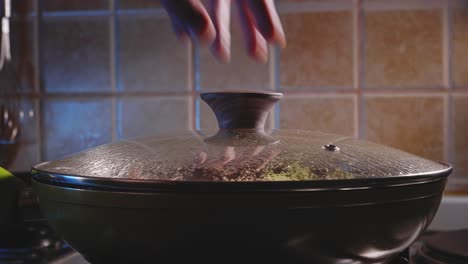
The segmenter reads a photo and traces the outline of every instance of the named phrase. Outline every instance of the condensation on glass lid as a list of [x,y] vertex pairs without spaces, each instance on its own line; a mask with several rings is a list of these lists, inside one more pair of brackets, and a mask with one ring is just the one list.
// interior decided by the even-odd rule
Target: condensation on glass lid
[[35,169],[48,173],[105,178],[181,181],[299,181],[332,180],[410,176],[448,169],[446,165],[428,160],[396,149],[357,139],[330,134],[293,130],[277,130],[268,135],[277,140],[269,144],[253,144],[249,142],[241,144],[211,144],[194,132],[172,137],[158,137],[117,142],[104,145],[55,161],[39,164]]

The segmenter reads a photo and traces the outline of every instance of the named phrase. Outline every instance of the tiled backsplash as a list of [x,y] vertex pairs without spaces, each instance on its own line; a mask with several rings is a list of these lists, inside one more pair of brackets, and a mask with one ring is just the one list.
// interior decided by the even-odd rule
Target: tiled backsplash
[[[285,94],[284,99],[270,116],[269,126],[306,129],[356,136],[389,145],[432,159],[443,160],[454,164],[455,173],[451,180],[452,186],[464,186],[468,191],[468,7],[468,0],[279,0],[278,6],[288,40],[288,47],[282,51],[272,47],[268,64],[264,65],[249,60],[244,51],[238,25],[234,24],[232,64],[224,65],[215,60],[206,49],[180,43],[172,32],[168,18],[156,0],[107,0],[93,1],[71,0],[17,0],[13,25],[14,54],[19,75],[23,130],[19,154],[11,169],[23,171],[39,161],[61,157],[96,145],[119,139],[168,133],[193,127],[211,134],[216,128],[214,116],[198,97],[199,92],[232,89],[278,90]],[[3,95],[2,102],[11,101],[15,97]]]

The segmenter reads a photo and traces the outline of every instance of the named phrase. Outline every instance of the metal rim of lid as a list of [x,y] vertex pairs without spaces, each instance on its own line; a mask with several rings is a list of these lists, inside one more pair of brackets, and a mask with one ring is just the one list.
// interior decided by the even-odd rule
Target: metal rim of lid
[[344,190],[370,189],[378,187],[402,186],[438,180],[448,177],[453,170],[452,166],[442,162],[439,162],[448,167],[442,170],[425,173],[410,175],[380,178],[368,178],[337,180],[287,181],[247,181],[243,182],[207,181],[179,181],[157,180],[141,180],[127,179],[105,178],[60,174],[34,169],[31,172],[33,179],[42,183],[73,188],[81,188],[108,191],[139,191],[143,192],[150,191],[192,191],[208,192],[221,190],[231,192],[274,191],[321,191]]

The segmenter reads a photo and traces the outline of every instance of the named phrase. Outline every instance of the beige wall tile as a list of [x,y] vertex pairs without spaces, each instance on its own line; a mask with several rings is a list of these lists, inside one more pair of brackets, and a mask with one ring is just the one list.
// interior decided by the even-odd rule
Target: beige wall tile
[[[271,58],[267,64],[258,63],[254,61],[248,56],[245,48],[244,39],[238,21],[234,18],[237,16],[234,12],[231,27],[232,38],[231,43],[231,63],[222,63],[215,59],[209,50],[209,47],[199,47],[200,79],[200,88],[205,91],[222,90],[238,90],[271,89],[270,80],[270,66]],[[273,52],[272,48],[269,53]]]
[[444,195],[448,196],[449,195],[454,196],[458,196],[462,195],[464,196],[468,196],[468,179],[465,177],[458,177],[455,175],[453,175],[448,178],[448,181],[444,191]]
[[453,158],[454,174],[458,176],[463,176],[468,178],[468,95],[459,95],[453,97],[453,145]]
[[25,143],[21,143],[18,150],[15,160],[13,161],[11,165],[8,169],[14,172],[23,172],[30,171],[32,167],[40,162],[39,157],[39,147],[40,147],[38,143],[31,143],[29,144]]
[[189,76],[189,47],[178,40],[173,32],[169,19],[164,17],[146,16],[137,16],[129,15],[119,17],[120,37],[120,80],[119,87],[124,91],[170,92],[183,92],[188,90]]
[[453,71],[453,79],[455,86],[468,86],[468,8],[466,9],[455,9],[453,13],[453,38],[452,45],[453,49],[452,53]]
[[365,86],[370,87],[422,87],[436,87],[442,85],[442,12],[438,9],[430,9],[428,10],[400,10],[367,12],[365,16]]
[[300,13],[283,14],[281,17],[288,42],[288,46],[281,52],[280,71],[281,85],[284,90],[317,87],[352,87],[353,63],[352,20],[352,16],[351,12],[345,11],[340,12],[322,12]]
[[188,129],[189,112],[188,107],[189,103],[189,99],[184,97],[132,97],[122,99],[119,104],[120,112],[120,119],[119,138],[130,138],[152,136],[156,136],[164,134],[182,132]]
[[424,157],[435,160],[444,160],[444,142],[443,138],[444,116],[444,96],[404,95],[406,96],[365,96],[365,135],[368,140],[397,148]]
[[344,135],[350,136],[354,136],[356,115],[356,103],[355,96],[349,95],[343,95],[341,96],[334,95],[330,96],[286,96],[282,101],[280,105],[280,127],[288,129],[301,129],[315,131],[319,131]]

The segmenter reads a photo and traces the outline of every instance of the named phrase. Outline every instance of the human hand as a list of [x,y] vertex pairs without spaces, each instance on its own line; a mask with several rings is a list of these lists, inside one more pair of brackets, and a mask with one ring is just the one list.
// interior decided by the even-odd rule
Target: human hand
[[[171,19],[174,30],[177,36],[184,40],[192,39],[204,44],[211,44],[210,48],[213,55],[222,61],[228,62],[231,56],[230,51],[231,40],[230,29],[230,18],[231,0],[209,0],[208,11],[200,0],[161,0]],[[268,59],[267,43],[276,44],[284,48],[286,42],[283,29],[273,0],[233,0],[236,4],[244,36],[245,44],[248,54],[253,58],[261,62],[266,62]]]

